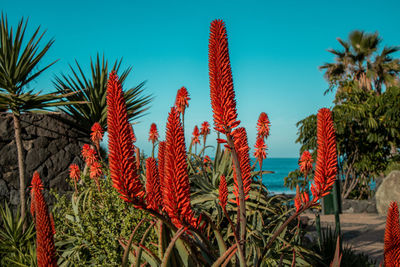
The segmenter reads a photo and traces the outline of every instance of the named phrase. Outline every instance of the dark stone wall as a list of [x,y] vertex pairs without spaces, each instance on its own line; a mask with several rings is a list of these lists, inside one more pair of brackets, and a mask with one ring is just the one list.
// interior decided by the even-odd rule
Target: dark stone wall
[[[43,182],[46,194],[51,187],[61,193],[72,190],[66,180],[69,176],[69,165],[76,162],[82,169],[83,163],[80,153],[82,145],[89,142],[88,137],[83,133],[75,129],[73,124],[65,114],[58,113],[42,114],[26,113],[21,115],[21,125],[23,149],[25,168],[26,195],[29,195],[29,187],[33,173],[37,169]],[[0,112],[0,203],[6,200],[13,206],[19,205],[19,179],[17,155],[17,150],[14,135],[14,127],[12,113]]]

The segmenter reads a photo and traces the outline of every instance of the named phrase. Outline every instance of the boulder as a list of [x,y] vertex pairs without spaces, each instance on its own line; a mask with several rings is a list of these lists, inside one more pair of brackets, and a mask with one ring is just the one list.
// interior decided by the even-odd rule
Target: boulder
[[378,213],[383,216],[386,216],[389,205],[391,201],[400,202],[400,171],[396,171],[389,172],[389,175],[383,179],[383,181],[376,192],[375,196],[376,200],[376,205]]

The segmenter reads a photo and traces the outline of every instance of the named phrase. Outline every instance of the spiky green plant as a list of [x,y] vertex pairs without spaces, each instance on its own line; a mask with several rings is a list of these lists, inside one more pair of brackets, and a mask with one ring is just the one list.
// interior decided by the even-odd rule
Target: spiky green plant
[[[92,126],[96,121],[100,124],[104,131],[107,131],[107,109],[106,98],[107,84],[109,72],[114,71],[119,72],[121,66],[122,60],[116,60],[114,64],[110,67],[108,62],[103,55],[101,60],[98,53],[95,61],[90,58],[90,73],[86,73],[82,68],[78,61],[75,61],[76,64],[75,69],[71,64],[69,67],[72,74],[68,75],[62,74],[55,77],[54,85],[58,92],[63,93],[68,93],[72,92],[76,93],[65,98],[70,101],[86,101],[85,105],[69,105],[61,108],[73,118],[79,128],[85,133],[89,134]],[[126,102],[129,120],[136,120],[145,114],[149,107],[149,105],[153,98],[151,95],[143,95],[145,82],[143,82],[134,87],[124,91],[124,97]],[[122,85],[133,68],[128,67],[120,75]]]
[[[25,33],[28,22],[21,19],[16,29],[9,27],[7,17],[2,14],[0,25],[0,110],[11,110],[13,116],[16,146],[17,146],[19,175],[20,191],[21,215],[24,219],[26,213],[25,188],[25,169],[23,159],[23,154],[20,117],[21,113],[29,111],[36,112],[40,111],[42,112],[52,107],[71,104],[67,101],[62,101],[61,99],[72,95],[74,93],[64,94],[51,93],[43,94],[40,92],[36,92],[32,89],[28,90],[29,84],[57,61],[55,61],[41,68],[39,64],[54,42],[53,38],[41,49],[39,45],[44,33],[40,34],[40,27],[38,27],[26,43]],[[81,103],[77,101],[75,104]]]

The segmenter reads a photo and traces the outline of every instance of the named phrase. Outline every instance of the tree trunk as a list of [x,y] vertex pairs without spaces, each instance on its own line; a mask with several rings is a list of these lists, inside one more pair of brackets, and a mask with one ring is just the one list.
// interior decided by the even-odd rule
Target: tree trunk
[[19,180],[20,186],[19,191],[20,195],[21,215],[22,220],[24,220],[23,231],[25,231],[27,225],[25,220],[26,212],[25,186],[25,180],[24,176],[25,172],[25,168],[23,160],[23,156],[22,143],[21,133],[20,116],[13,113],[14,128],[15,134],[15,139],[17,147],[18,164],[19,172]]

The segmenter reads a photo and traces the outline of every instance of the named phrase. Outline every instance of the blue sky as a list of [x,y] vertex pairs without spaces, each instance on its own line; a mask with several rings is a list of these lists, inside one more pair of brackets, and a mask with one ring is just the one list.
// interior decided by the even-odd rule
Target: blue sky
[[34,82],[33,87],[48,92],[53,90],[52,80],[55,74],[68,73],[68,64],[73,64],[75,59],[83,66],[89,67],[90,57],[95,57],[96,53],[103,53],[111,61],[123,57],[123,66],[133,65],[133,71],[126,82],[126,86],[134,86],[146,79],[146,93],[156,96],[148,115],[142,118],[135,128],[139,147],[150,153],[152,145],[147,141],[150,124],[156,122],[162,139],[165,135],[165,126],[168,113],[175,100],[176,91],[182,86],[187,87],[191,98],[185,117],[186,137],[190,137],[195,125],[199,125],[205,120],[213,122],[209,96],[208,63],[208,39],[210,22],[217,18],[223,19],[227,25],[230,54],[239,118],[248,132],[250,146],[255,145],[256,123],[259,113],[265,111],[271,119],[271,135],[268,140],[269,157],[298,157],[299,145],[295,143],[297,129],[296,122],[324,107],[332,107],[333,94],[322,96],[327,84],[317,66],[333,61],[333,56],[327,52],[327,48],[338,48],[337,36],[346,39],[350,31],[357,29],[373,32],[378,31],[386,45],[400,45],[399,1],[303,1],[221,1],[26,1],[2,0],[1,10],[7,14],[10,24],[15,25],[22,16],[29,17],[29,34],[39,25],[47,30],[45,38],[55,38],[55,42],[42,64],[60,59],[55,65]]

